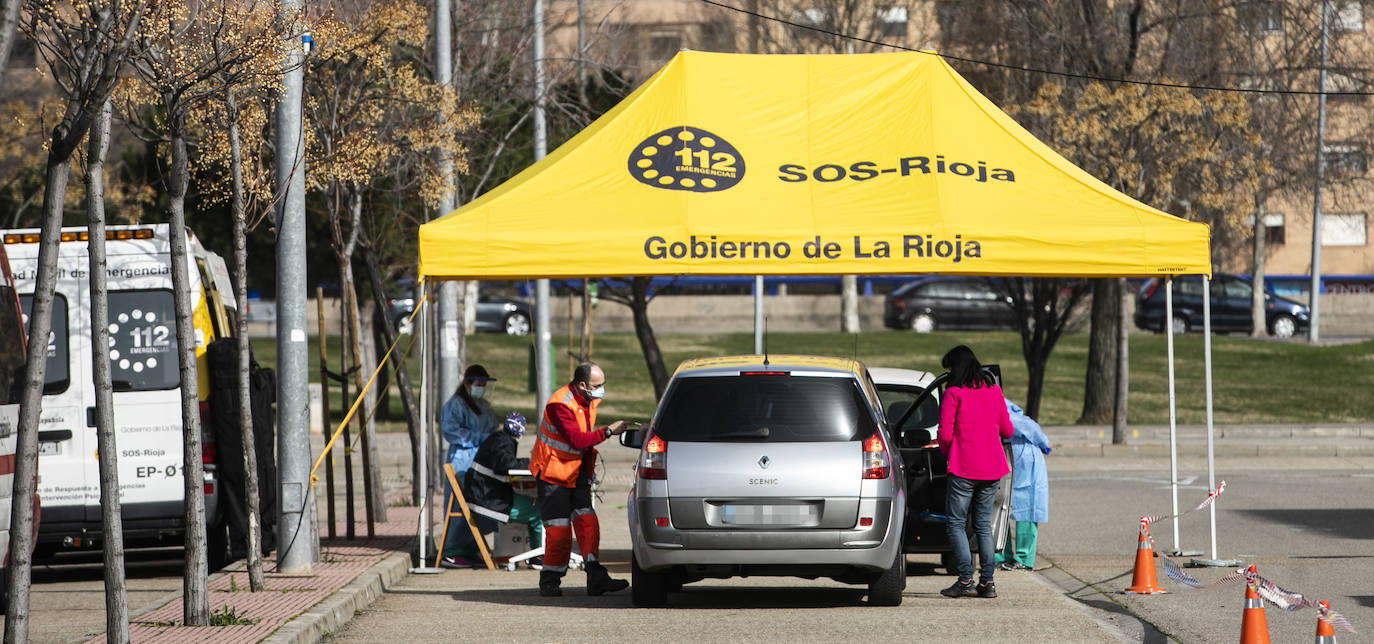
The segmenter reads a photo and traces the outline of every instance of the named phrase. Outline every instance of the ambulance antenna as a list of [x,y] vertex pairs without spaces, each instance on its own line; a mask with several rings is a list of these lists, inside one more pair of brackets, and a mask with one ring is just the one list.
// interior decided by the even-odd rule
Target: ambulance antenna
[[768,337],[767,326],[768,319],[765,315],[763,322],[764,322],[763,337],[763,354],[764,352],[763,366],[767,367],[769,364],[767,342]]

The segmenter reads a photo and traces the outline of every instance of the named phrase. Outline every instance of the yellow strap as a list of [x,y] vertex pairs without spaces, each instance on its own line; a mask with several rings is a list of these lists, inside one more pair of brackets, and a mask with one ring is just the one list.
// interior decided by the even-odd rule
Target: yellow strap
[[[392,344],[368,380],[358,394],[344,418],[333,433],[311,469],[310,480],[312,488],[317,484],[318,480],[316,472],[345,427],[352,419],[368,390],[372,387],[381,371],[386,365],[400,341],[399,333],[397,338]],[[429,294],[425,293],[415,307],[407,321],[413,323],[414,318],[419,314],[427,300]],[[424,284],[423,278],[420,285]]]

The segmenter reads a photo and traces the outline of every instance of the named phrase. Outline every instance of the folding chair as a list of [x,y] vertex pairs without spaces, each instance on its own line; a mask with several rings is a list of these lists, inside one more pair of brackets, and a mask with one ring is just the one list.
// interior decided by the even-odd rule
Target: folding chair
[[[462,517],[470,529],[481,553],[487,569],[492,571],[496,568],[484,538],[479,529],[473,521],[468,506],[456,479],[456,473],[451,464],[445,462],[443,469],[451,490],[446,506],[446,511],[443,520],[444,527],[441,533],[440,543],[434,565],[438,567],[442,558],[443,545],[446,541],[447,532],[452,518]],[[453,507],[456,500],[460,508],[460,512],[454,512]]]

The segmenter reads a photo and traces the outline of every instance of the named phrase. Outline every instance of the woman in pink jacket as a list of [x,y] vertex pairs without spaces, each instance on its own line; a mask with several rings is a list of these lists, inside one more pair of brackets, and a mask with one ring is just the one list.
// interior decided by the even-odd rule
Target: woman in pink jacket
[[[957,565],[958,580],[941,593],[950,597],[997,597],[994,584],[995,548],[991,523],[1000,479],[1010,472],[1002,446],[1002,439],[1011,437],[1014,431],[1005,404],[1003,393],[990,374],[985,372],[970,348],[959,344],[942,358],[942,366],[948,370],[949,378],[941,403],[938,443],[948,462],[947,505],[948,533]],[[972,579],[973,569],[966,527],[970,506],[979,549],[980,577],[976,589]]]

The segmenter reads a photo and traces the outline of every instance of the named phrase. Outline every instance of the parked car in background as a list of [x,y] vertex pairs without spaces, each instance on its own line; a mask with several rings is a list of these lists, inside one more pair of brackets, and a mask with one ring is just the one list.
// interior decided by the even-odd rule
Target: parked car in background
[[937,329],[1016,329],[1016,318],[1009,299],[997,291],[987,279],[982,277],[925,277],[902,285],[892,291],[886,298],[884,320],[886,327],[897,329],[910,329],[925,334]]
[[[496,295],[483,294],[479,296],[476,313],[475,330],[479,332],[499,332],[519,336],[527,335],[532,329],[533,307],[524,300]],[[392,298],[388,300],[388,311],[400,333],[411,333],[409,319],[414,309],[414,297],[407,295]]]
[[[1234,274],[1216,273],[1211,280],[1211,316],[1212,330],[1218,332],[1250,332],[1252,328],[1251,304],[1253,290],[1249,279]],[[1198,275],[1185,275],[1174,278],[1173,314],[1172,327],[1175,333],[1180,334],[1203,329],[1203,294],[1202,277]],[[1266,284],[1265,307],[1266,331],[1275,337],[1288,338],[1305,329],[1310,321],[1310,309],[1301,303],[1278,296]],[[1163,332],[1165,316],[1165,281],[1161,278],[1154,278],[1146,281],[1137,292],[1134,323],[1139,329]]]
[[648,428],[625,432],[620,443],[641,449],[626,509],[632,545],[632,600],[639,607],[663,606],[668,592],[702,579],[742,576],[828,577],[842,583],[867,584],[870,605],[899,606],[906,581],[906,562],[901,543],[906,511],[906,474],[866,367],[851,359],[787,355],[690,359],[677,368]]
[[[904,552],[915,554],[938,553],[946,570],[953,574],[955,564],[946,529],[947,460],[935,441],[939,425],[941,389],[946,377],[917,370],[873,367],[869,371],[881,401],[890,430],[897,438],[899,455],[905,466],[907,501],[903,546]],[[1009,518],[1011,485],[1009,473],[998,490],[992,528],[999,551],[1005,543]],[[973,538],[971,521],[969,527],[970,552],[978,552],[977,540]],[[914,403],[916,409],[908,414]]]

